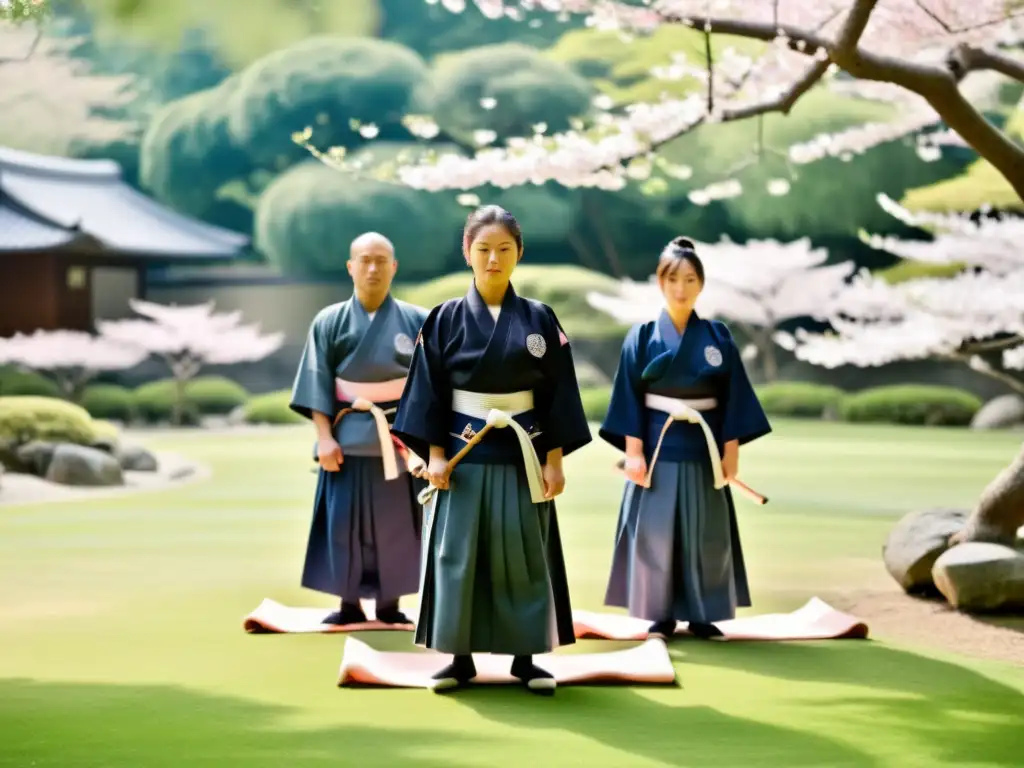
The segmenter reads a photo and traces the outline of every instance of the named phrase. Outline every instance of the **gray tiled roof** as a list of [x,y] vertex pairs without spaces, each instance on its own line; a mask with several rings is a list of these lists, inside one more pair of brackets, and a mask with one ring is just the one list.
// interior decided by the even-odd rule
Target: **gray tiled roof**
[[[96,239],[111,251],[141,255],[195,258],[232,256],[249,243],[248,238],[238,233],[210,225],[180,214],[157,203],[124,183],[119,165],[110,160],[81,160],[43,156],[0,147],[0,209],[5,195],[42,221],[53,224],[53,233],[75,229]],[[20,247],[17,238],[32,235],[10,235],[0,218],[0,251]],[[42,237],[37,227],[35,237]],[[20,225],[18,231],[30,225]]]
[[6,205],[4,199],[0,196],[0,251],[25,251],[54,248],[67,244],[75,238],[76,233],[50,224],[11,205]]

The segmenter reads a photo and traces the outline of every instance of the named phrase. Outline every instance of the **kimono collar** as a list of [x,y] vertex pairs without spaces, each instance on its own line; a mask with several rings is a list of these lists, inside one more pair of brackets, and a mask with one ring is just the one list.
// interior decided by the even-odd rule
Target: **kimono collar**
[[692,310],[682,335],[676,328],[669,314],[667,309],[663,308],[660,313],[657,322],[657,326],[662,339],[667,343],[672,344],[676,344],[680,342],[685,331],[696,325],[701,320],[696,310]]
[[[476,286],[475,281],[472,279],[466,296],[466,300],[473,315],[482,327],[488,327],[494,325],[494,320]],[[513,286],[510,282],[502,300],[501,308],[503,312],[507,311],[515,300],[516,296]]]
[[[359,300],[357,295],[353,293],[352,300],[353,310],[356,316],[358,325],[368,324],[372,322],[366,309]],[[385,296],[384,300],[375,312],[374,319],[385,316],[393,303],[393,299],[390,292]]]

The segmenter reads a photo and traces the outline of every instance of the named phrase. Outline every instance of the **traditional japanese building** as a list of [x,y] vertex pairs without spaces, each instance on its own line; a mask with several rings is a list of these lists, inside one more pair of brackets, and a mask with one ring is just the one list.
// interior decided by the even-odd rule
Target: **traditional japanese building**
[[0,337],[42,329],[92,330],[97,319],[115,319],[132,314],[128,306],[129,298],[146,296],[146,270],[176,264],[198,265],[233,261],[250,245],[246,236],[207,224],[175,212],[146,197],[123,181],[120,165],[110,160],[80,160],[43,156],[0,147]]

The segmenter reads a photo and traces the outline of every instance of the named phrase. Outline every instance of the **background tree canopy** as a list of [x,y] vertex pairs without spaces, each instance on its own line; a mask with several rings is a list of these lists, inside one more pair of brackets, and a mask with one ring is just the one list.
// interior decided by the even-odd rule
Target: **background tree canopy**
[[[460,15],[418,0],[353,0],[335,4],[305,0],[179,0],[57,0],[47,36],[63,41],[88,76],[129,76],[132,97],[95,105],[96,114],[137,127],[109,141],[69,137],[68,152],[80,157],[113,157],[124,165],[127,179],[177,210],[253,235],[263,258],[292,275],[331,277],[350,234],[381,227],[403,244],[402,279],[436,276],[461,263],[457,243],[468,205],[477,200],[505,205],[521,219],[533,264],[575,263],[610,275],[645,278],[665,241],[682,232],[702,240],[810,237],[839,260],[854,257],[865,266],[885,266],[885,257],[859,243],[857,229],[906,234],[873,200],[879,190],[897,198],[963,174],[971,157],[953,150],[934,163],[921,160],[912,141],[889,143],[854,158],[792,167],[781,155],[790,144],[866,122],[892,120],[891,106],[837,95],[820,86],[799,102],[789,116],[770,115],[760,124],[765,150],[757,157],[758,122],[703,127],[663,148],[670,175],[638,165],[636,181],[624,190],[567,189],[555,184],[428,193],[393,188],[373,179],[374,167],[417,153],[464,152],[542,130],[548,134],[596,117],[595,96],[602,95],[618,108],[635,101],[686,95],[703,86],[693,79],[663,80],[651,73],[680,57],[703,62],[704,38],[697,30],[665,26],[648,37],[630,39],[545,13],[525,22],[485,20],[472,3]],[[348,176],[315,161],[291,137],[305,129],[317,148],[338,147],[364,164],[361,177]],[[738,179],[744,194],[698,206],[690,193],[726,178]],[[430,115],[440,128],[430,139],[416,138],[402,124],[408,114]],[[714,39],[714,57],[731,47],[754,54],[763,44],[748,39]],[[789,184],[788,194],[772,195],[768,185],[783,179]],[[30,134],[6,143],[31,150]],[[382,212],[405,224],[398,234]]]

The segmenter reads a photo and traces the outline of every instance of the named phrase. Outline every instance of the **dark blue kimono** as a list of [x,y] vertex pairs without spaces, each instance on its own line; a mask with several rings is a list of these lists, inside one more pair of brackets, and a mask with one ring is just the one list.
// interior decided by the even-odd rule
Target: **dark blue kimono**
[[[730,487],[716,489],[706,438],[699,424],[676,421],[665,432],[648,489],[627,481],[621,505],[606,605],[628,608],[631,615],[657,622],[671,620],[710,623],[734,617],[737,606],[750,606],[749,587]],[[739,351],[725,323],[692,314],[681,336],[664,309],[657,320],[632,326],[624,342],[607,415],[599,431],[600,437],[622,451],[627,436],[641,438],[648,467],[669,413],[648,405],[647,394],[685,401],[700,412],[714,436],[720,457],[727,442],[737,440],[741,446],[772,431],[744,368]]]
[[[531,448],[542,464],[550,450],[560,448],[566,456],[592,440],[581,401],[570,347],[552,310],[542,303],[519,297],[509,285],[496,322],[472,283],[466,297],[448,301],[431,311],[423,326],[393,427],[395,434],[421,456],[428,457],[430,445],[444,446],[449,460],[485,425],[488,410],[524,397],[533,401],[509,412],[528,440],[524,449],[514,427],[493,428],[452,471],[448,489],[435,493],[425,528],[416,644],[455,655],[482,652],[516,655],[538,654],[574,642],[572,614],[554,501],[532,499],[525,453]],[[466,405],[466,392],[481,393],[479,406]]]
[[[355,602],[364,597],[386,602],[415,592],[418,586],[422,510],[415,497],[422,485],[408,474],[403,461],[398,457],[399,477],[386,480],[377,425],[370,412],[346,413],[333,429],[344,459],[339,472],[319,471],[302,582],[302,586]],[[336,412],[352,403],[341,399],[346,381],[351,388],[389,381],[398,392],[392,399],[375,403],[391,421],[408,369],[414,342],[428,311],[388,296],[372,319],[355,297],[323,309],[313,320],[293,387],[290,408],[309,419],[315,410],[328,415],[333,422]]]

